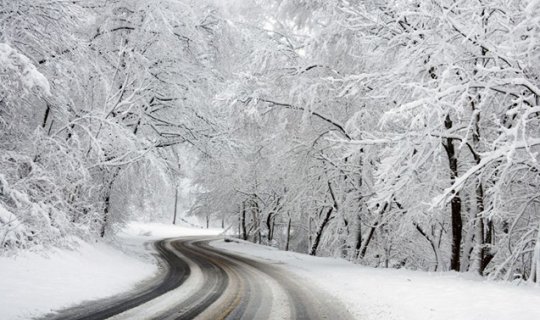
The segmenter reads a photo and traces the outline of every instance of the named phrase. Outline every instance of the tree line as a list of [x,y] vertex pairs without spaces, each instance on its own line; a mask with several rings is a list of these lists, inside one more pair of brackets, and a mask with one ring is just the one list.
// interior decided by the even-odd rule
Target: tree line
[[218,156],[203,159],[199,181],[205,188],[192,212],[228,218],[243,239],[315,255],[336,256],[374,266],[442,271],[447,270],[476,272],[493,278],[537,280],[540,269],[539,186],[540,22],[540,7],[537,1],[336,1],[278,1],[239,5],[228,28],[239,30],[241,37],[235,38],[235,52],[239,57],[227,78],[227,88],[216,97],[216,104],[229,106],[230,137],[227,149]]
[[220,75],[214,70],[219,21],[215,16],[215,10],[207,3],[172,1],[95,1],[7,0],[0,3],[0,251],[5,252],[51,244],[63,244],[70,236],[89,237],[105,237],[121,227],[137,208],[148,204],[147,198],[159,189],[159,180],[173,184],[179,171],[180,146],[202,141],[214,131],[207,118],[210,96]]

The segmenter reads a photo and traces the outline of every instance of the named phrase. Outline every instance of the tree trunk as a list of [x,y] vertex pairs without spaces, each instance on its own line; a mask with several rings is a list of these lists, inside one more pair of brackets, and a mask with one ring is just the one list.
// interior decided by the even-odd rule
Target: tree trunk
[[325,228],[330,220],[334,207],[331,207],[327,212],[322,222],[316,232],[316,234],[312,245],[310,249],[309,254],[315,256],[317,252],[318,247],[320,243],[321,238]]
[[360,251],[362,244],[362,232],[361,219],[361,215],[359,214],[357,215],[356,228],[356,233],[355,246],[354,259],[358,259],[359,255],[360,255]]
[[172,224],[174,225],[176,224],[177,212],[178,193],[178,187],[176,187],[175,194],[175,195],[174,212]]
[[537,283],[539,282],[540,274],[540,227],[537,233],[536,238],[536,242],[533,251],[531,261],[531,268],[530,272],[531,274],[529,280],[531,282]]
[[362,243],[359,255],[359,258],[362,259],[364,258],[367,252],[367,249],[370,243],[376,229],[378,225],[378,222],[376,222],[369,230],[369,231],[363,243]]
[[[476,259],[473,255],[478,246],[475,244],[478,240],[477,239],[477,235],[475,231],[477,224],[475,223],[467,223],[463,228],[463,232],[461,249],[460,270],[465,273],[475,266]],[[476,221],[477,215],[473,197],[472,201],[465,201],[465,206],[462,208],[463,214],[467,216],[467,221],[471,222]]]
[[268,214],[266,221],[266,226],[268,230],[267,240],[270,242],[273,240],[274,226],[274,220],[275,214],[271,212],[271,213]]
[[[460,271],[461,246],[462,238],[462,221],[461,208],[462,210],[460,193],[458,191],[454,191],[454,195],[451,201],[451,225],[452,233],[451,256],[451,263],[450,261],[451,270]],[[458,177],[458,162],[454,144],[453,138],[446,138],[446,143],[444,145],[449,162],[451,185],[455,182]],[[446,115],[445,124],[446,129],[451,129],[453,124],[449,115]]]
[[434,241],[427,234],[418,224],[414,223],[415,226],[417,230],[429,243],[431,247],[434,254],[435,259],[436,263],[434,269],[434,271],[438,271],[439,261],[438,251]]
[[492,232],[491,228],[492,224],[491,221],[488,221],[486,226],[486,219],[482,216],[484,209],[483,196],[484,198],[483,186],[479,181],[476,191],[476,198],[478,221],[478,240],[480,245],[479,256],[479,266],[478,271],[481,276],[484,272],[487,266],[493,257],[488,246],[491,245],[491,236]]
[[286,240],[285,251],[289,251],[290,240],[291,224],[291,219],[290,215],[289,215],[287,227]]
[[[484,217],[484,212],[485,208],[484,203],[484,191],[482,182],[479,176],[475,192],[475,198],[478,222],[478,241],[480,246],[479,255],[479,261],[478,272],[482,276],[488,264],[490,263],[494,256],[491,251],[493,228],[493,224],[491,220]],[[475,122],[473,136],[473,143],[475,148],[480,144],[480,128],[479,124],[480,120],[480,113],[478,112],[475,116]],[[481,163],[481,156],[474,150],[473,154],[476,164]],[[474,101],[471,101],[471,105],[473,113],[477,110]]]
[[341,253],[341,257],[345,259],[349,259],[350,257],[350,246],[348,242],[350,234],[349,225],[349,223],[347,219],[343,218],[343,230],[344,236],[343,234],[341,235],[342,239],[342,243],[341,248],[342,248]]
[[104,206],[102,224],[101,226],[100,237],[104,238],[103,237],[105,236],[107,227],[109,222],[110,206],[110,202],[113,185],[116,179],[119,174],[121,169],[119,168],[115,168],[106,188],[106,191],[104,201]]
[[254,242],[260,244],[262,236],[261,235],[261,223],[259,220],[260,213],[259,206],[257,201],[253,199],[251,202],[251,210],[253,222],[254,232],[255,230],[254,238]]
[[388,202],[386,202],[380,212],[378,220],[373,225],[369,230],[369,231],[365,239],[362,243],[359,252],[360,250],[358,258],[362,259],[364,258],[366,253],[367,253],[367,249],[374,235],[376,228],[380,226],[379,225],[380,221],[382,221],[382,217],[389,206]]
[[49,103],[47,101],[46,103],[46,107],[44,115],[42,124],[42,128],[45,128],[48,121],[48,120],[50,113],[51,107]]
[[107,225],[108,223],[109,214],[110,198],[110,193],[109,191],[104,200],[104,207],[103,216],[100,234],[100,237],[103,238],[105,237]]
[[248,240],[248,237],[246,227],[246,209],[245,200],[242,204],[241,219],[240,223],[242,232],[242,239],[244,240]]
[[493,243],[493,222],[489,219],[481,218],[479,222],[481,225],[481,231],[484,236],[483,241],[480,252],[480,264],[479,272],[482,276],[485,270],[494,257],[494,255],[491,250],[491,246]]

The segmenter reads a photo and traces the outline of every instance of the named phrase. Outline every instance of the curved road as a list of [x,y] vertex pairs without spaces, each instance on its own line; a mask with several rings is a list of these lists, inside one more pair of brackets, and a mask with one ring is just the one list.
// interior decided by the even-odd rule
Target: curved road
[[296,278],[278,265],[257,261],[211,247],[208,243],[216,238],[191,237],[164,240],[154,243],[166,272],[142,285],[136,291],[115,297],[83,304],[46,317],[46,319],[62,320],[135,319],[281,319],[352,319],[339,302],[308,284]]

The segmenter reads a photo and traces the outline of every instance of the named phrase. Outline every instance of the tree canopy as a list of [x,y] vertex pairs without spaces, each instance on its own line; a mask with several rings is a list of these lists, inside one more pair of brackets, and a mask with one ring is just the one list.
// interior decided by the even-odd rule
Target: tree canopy
[[472,271],[495,278],[537,280],[540,273],[539,159],[540,139],[540,3],[534,0],[332,1],[279,0],[271,1],[193,1],[187,0],[62,2],[47,0],[0,1],[0,238],[2,250],[53,243],[72,234],[101,237],[123,225],[131,212],[170,205],[188,157],[197,163],[190,171],[195,191],[190,213],[233,228],[243,239],[315,255],[337,256],[368,265],[410,269]]

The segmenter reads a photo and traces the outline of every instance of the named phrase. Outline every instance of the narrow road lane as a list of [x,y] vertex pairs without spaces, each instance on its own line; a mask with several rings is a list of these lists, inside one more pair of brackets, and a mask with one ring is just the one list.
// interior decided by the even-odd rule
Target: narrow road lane
[[352,319],[339,302],[289,273],[283,267],[247,258],[211,247],[208,243],[216,238],[191,237],[158,241],[155,246],[167,272],[144,284],[136,291],[108,299],[86,303],[45,317],[45,319],[63,320],[134,319],[251,319]]

